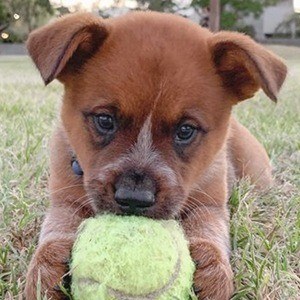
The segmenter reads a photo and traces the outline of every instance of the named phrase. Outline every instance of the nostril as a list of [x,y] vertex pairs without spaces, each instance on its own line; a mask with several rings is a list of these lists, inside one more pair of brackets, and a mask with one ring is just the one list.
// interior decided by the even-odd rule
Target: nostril
[[132,190],[125,188],[120,187],[116,190],[115,195],[115,199],[118,204],[122,206],[125,206],[133,208],[146,208],[152,206],[155,202],[155,198],[154,194],[150,191],[146,190]]
[[124,188],[120,188],[116,190],[115,195],[115,199],[117,203],[124,206],[129,205],[129,199],[127,197],[127,193],[125,189]]

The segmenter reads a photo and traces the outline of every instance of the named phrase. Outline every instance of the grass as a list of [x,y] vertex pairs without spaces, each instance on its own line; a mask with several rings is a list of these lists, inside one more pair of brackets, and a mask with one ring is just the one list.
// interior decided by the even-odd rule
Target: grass
[[[249,185],[245,182],[235,189],[230,200],[232,248],[232,263],[235,273],[236,292],[232,299],[266,299],[295,300],[300,298],[300,202],[299,190],[300,184],[300,100],[300,48],[277,46],[269,47],[285,58],[290,68],[290,74],[276,106],[269,101],[261,92],[253,100],[243,103],[234,110],[240,121],[248,127],[265,146],[272,160],[277,184],[275,188],[264,194],[255,194]],[[26,269],[36,244],[41,221],[48,203],[47,189],[48,165],[48,141],[56,122],[63,88],[56,82],[45,89],[37,72],[27,57],[0,57],[0,212],[0,299],[20,299],[24,285]]]

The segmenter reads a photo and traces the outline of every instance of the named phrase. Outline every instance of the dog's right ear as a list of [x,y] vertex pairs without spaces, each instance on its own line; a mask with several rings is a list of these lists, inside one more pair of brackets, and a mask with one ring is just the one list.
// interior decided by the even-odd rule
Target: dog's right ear
[[32,32],[29,36],[27,43],[27,47],[29,54],[40,72],[43,79],[46,85],[56,78],[63,81],[63,76],[71,71],[74,72],[79,71],[83,64],[98,50],[108,35],[108,30],[107,26],[101,18],[89,13],[77,13],[62,17],[58,20]]

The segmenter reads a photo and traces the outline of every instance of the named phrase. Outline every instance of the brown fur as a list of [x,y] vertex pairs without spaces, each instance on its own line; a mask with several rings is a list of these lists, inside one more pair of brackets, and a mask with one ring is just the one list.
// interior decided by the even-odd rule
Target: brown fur
[[[66,87],[61,115],[62,123],[54,136],[51,148],[51,173],[50,178],[51,206],[44,222],[38,248],[28,270],[25,294],[28,300],[36,299],[36,284],[40,273],[43,292],[55,299],[61,299],[61,293],[54,289],[65,271],[65,260],[71,249],[77,228],[83,218],[105,211],[121,213],[114,199],[114,183],[117,177],[126,170],[134,168],[152,175],[157,185],[156,204],[146,211],[144,215],[155,218],[180,218],[190,243],[191,254],[197,265],[194,282],[199,299],[228,299],[233,292],[232,273],[229,261],[229,244],[227,198],[233,178],[247,176],[263,189],[272,183],[269,160],[264,149],[248,131],[231,117],[232,106],[238,102],[250,97],[261,87],[272,100],[276,100],[278,92],[286,76],[286,68],[280,59],[242,34],[225,32],[214,34],[182,18],[166,14],[150,13],[133,13],[116,19],[104,20],[88,14],[76,14],[65,17],[32,33],[28,41],[28,50],[47,84],[57,77]],[[118,131],[110,141],[96,133],[90,115],[101,112],[116,114],[119,124]],[[174,146],[174,129],[183,118],[199,127],[198,134],[190,145],[180,149]],[[147,145],[146,134],[140,137],[139,133],[148,117],[151,121],[152,146]],[[84,172],[83,178],[74,174],[70,163],[75,154]]]

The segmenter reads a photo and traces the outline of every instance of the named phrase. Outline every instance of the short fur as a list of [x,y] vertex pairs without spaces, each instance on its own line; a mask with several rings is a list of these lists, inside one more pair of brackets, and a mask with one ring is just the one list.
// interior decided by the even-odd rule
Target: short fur
[[[38,248],[29,266],[25,293],[28,300],[35,299],[37,282],[40,275],[42,292],[55,299],[62,299],[62,294],[55,287],[67,270],[66,264],[78,226],[84,218],[107,211],[115,213],[122,213],[114,198],[114,185],[118,177],[130,170],[147,174],[154,180],[156,189],[155,202],[144,214],[153,218],[180,218],[190,243],[191,256],[198,263],[194,278],[194,283],[199,299],[228,299],[233,291],[232,272],[229,260],[229,244],[227,200],[234,178],[247,176],[261,188],[270,186],[272,182],[269,159],[264,149],[250,133],[231,116],[232,105],[253,96],[260,87],[274,102],[286,75],[286,67],[280,59],[246,36],[238,33],[222,32],[214,34],[183,18],[167,14],[139,12],[113,19],[105,20],[86,13],[70,15],[33,32],[28,41],[29,53],[41,73],[46,84],[57,78],[64,84],[65,90],[61,115],[62,123],[54,135],[51,147],[50,181],[51,205],[43,224]],[[116,115],[119,129],[109,138],[98,135],[90,115],[104,112]],[[175,127],[186,119],[198,128],[198,133],[191,144],[183,148],[174,142]],[[71,167],[71,160],[75,154],[84,172],[83,176],[75,175]]]

